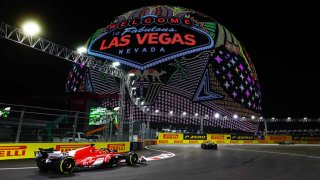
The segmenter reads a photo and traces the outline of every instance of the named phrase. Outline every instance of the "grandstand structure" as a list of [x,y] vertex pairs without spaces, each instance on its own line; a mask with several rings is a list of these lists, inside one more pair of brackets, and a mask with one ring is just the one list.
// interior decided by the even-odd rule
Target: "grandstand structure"
[[259,131],[260,133],[264,132],[266,134],[281,134],[294,135],[298,135],[313,136],[320,135],[320,119],[303,117],[305,118],[290,118],[292,117],[284,118],[278,118],[272,117],[274,118],[270,118],[263,120],[261,118],[259,125]]

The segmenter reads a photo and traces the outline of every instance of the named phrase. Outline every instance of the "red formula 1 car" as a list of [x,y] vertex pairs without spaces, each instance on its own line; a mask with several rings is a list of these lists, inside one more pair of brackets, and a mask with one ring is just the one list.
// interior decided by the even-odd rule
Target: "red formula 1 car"
[[124,162],[129,165],[133,165],[138,163],[142,163],[147,162],[143,156],[139,158],[137,153],[133,152],[125,153],[117,153],[119,152],[109,150],[105,148],[100,149],[96,149],[92,143],[92,145],[81,148],[74,150],[72,150],[66,153],[59,151],[55,151],[53,148],[47,149],[38,148],[40,150],[35,152],[35,160],[40,171],[45,172],[52,170],[59,173],[64,174],[68,174],[72,173],[76,169],[83,169],[99,167],[110,165],[115,166],[122,162]]

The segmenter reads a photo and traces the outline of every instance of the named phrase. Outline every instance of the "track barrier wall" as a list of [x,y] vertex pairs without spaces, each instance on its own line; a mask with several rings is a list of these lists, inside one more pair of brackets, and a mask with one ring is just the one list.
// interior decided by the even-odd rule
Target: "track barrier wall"
[[[13,143],[11,144],[0,144],[0,160],[18,159],[33,158],[34,158],[34,152],[40,150],[37,148],[53,148],[59,151],[66,152],[86,146],[92,144],[90,143]],[[108,143],[104,142],[96,142],[98,143],[94,143],[96,148],[107,148],[111,150],[116,150],[119,152],[129,152],[130,150],[130,142],[112,142]]]
[[295,144],[320,144],[320,137],[318,136],[312,137],[308,136],[274,135],[267,135],[262,139],[257,138],[253,135],[244,135],[222,134],[192,134],[170,133],[159,133],[158,140],[157,144],[200,144],[204,142],[210,141],[214,142],[218,144],[277,144],[282,141],[289,141]]
[[[287,141],[291,142],[295,144],[320,144],[320,136],[311,136],[279,135],[266,135],[263,139],[259,139],[253,135],[244,135],[222,134],[193,134],[171,133],[158,133],[158,140],[145,140],[142,144],[142,142],[137,143],[131,142],[94,142],[96,148],[106,148],[120,152],[128,152],[131,150],[135,150],[144,149],[144,147],[148,145],[165,144],[200,144],[204,142],[210,141],[214,142],[218,144],[277,144],[282,141]],[[67,143],[16,143],[0,144],[0,160],[34,158],[34,151],[38,151],[38,148],[53,148],[60,151],[65,152],[86,146],[91,144],[90,142],[76,143],[71,143],[65,142]]]

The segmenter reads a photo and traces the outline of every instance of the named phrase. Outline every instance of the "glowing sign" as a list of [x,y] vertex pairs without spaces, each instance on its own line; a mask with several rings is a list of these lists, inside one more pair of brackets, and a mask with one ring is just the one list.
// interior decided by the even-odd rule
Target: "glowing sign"
[[112,111],[107,110],[107,108],[99,107],[91,107],[90,110],[89,121],[89,125],[97,125],[106,124],[107,122],[107,115],[112,113],[110,112]]
[[[127,74],[134,74],[128,82],[134,89],[131,96],[138,98],[152,111],[158,110],[166,114],[172,111],[176,114],[181,114],[186,111],[190,114],[208,115],[208,119],[203,120],[203,126],[228,128],[251,132],[256,132],[258,124],[253,122],[232,120],[228,121],[212,118],[217,111],[224,117],[230,117],[234,114],[244,117],[258,116],[261,109],[261,90],[255,69],[245,49],[235,36],[226,28],[208,16],[193,10],[181,7],[161,5],[156,5],[132,10],[116,17],[108,24],[97,30],[87,41],[88,54],[93,57],[102,64],[116,61],[121,63],[121,69]],[[118,92],[118,84],[108,76],[102,76],[94,70],[88,70],[88,75],[84,79],[92,80],[92,92],[99,94],[112,94]],[[191,118],[187,117],[179,118],[152,116],[150,122],[192,125],[200,125],[200,118]],[[133,113],[135,118],[146,122],[146,116],[136,108]],[[169,136],[165,140],[160,139],[162,143],[167,141],[180,140],[184,137]],[[80,91],[83,83],[78,86],[75,80],[75,84],[70,79],[71,89],[75,87]],[[106,100],[106,106],[114,107],[117,102],[113,100]],[[129,117],[131,112],[125,110],[125,118]],[[222,139],[215,139],[218,143]],[[190,139],[195,142],[200,140]]]
[[0,117],[8,117],[9,113],[10,115],[10,109],[12,108],[9,107],[7,107],[3,109],[0,109]]
[[154,15],[145,16],[140,19],[125,20],[121,22],[111,24],[106,28],[106,32],[97,37],[89,46],[88,50],[88,54],[110,60],[119,62],[141,70],[143,70],[158,64],[180,57],[212,48],[214,46],[214,42],[209,33],[200,28],[198,24],[189,18],[165,17],[159,17]]
[[118,129],[118,112],[108,109],[110,108],[98,107],[92,107],[90,108],[89,121],[89,125],[99,125],[106,124],[111,121],[112,121],[114,126]]

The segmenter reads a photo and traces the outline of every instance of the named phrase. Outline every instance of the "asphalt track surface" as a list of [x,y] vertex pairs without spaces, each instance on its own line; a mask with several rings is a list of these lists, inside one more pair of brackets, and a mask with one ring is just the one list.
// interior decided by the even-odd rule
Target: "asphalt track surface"
[[302,145],[218,145],[218,150],[207,150],[201,149],[199,145],[162,145],[160,146],[152,146],[150,150],[139,151],[139,154],[148,157],[158,155],[164,152],[157,150],[162,150],[171,152],[176,154],[172,158],[147,162],[145,165],[129,166],[121,165],[117,167],[82,171],[76,172],[70,175],[61,175],[50,172],[48,173],[40,173],[35,165],[35,161],[31,159],[25,160],[12,160],[0,161],[0,180],[41,179],[120,179],[138,179],[166,180],[174,179],[183,180],[196,179],[200,180],[205,179],[218,179],[233,180],[242,179],[247,180],[256,179],[263,180],[267,179],[274,180],[320,180],[320,146]]

